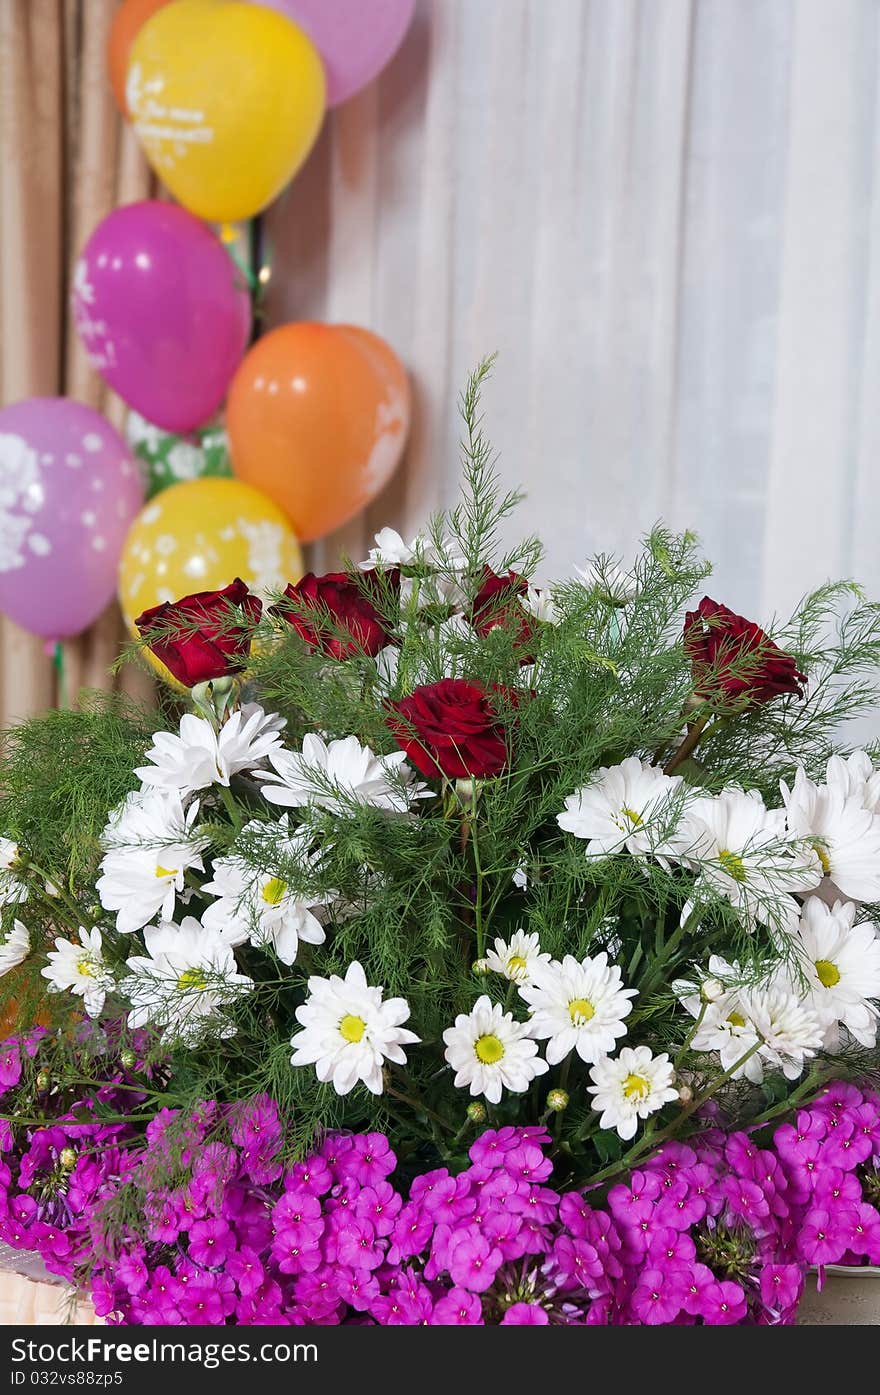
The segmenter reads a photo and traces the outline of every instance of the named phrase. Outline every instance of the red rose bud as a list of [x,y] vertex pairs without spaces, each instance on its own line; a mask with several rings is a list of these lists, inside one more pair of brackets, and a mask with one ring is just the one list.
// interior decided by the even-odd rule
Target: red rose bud
[[510,758],[507,731],[492,703],[490,694],[479,684],[459,679],[444,679],[436,683],[416,688],[411,695],[388,705],[394,716],[389,717],[389,727],[412,765],[428,778],[475,779],[497,776],[507,767]]
[[487,565],[483,570],[481,586],[474,599],[470,615],[471,623],[478,634],[483,638],[498,625],[515,629],[517,649],[529,651],[519,656],[522,664],[534,662],[533,646],[537,628],[536,622],[521,605],[519,598],[528,593],[528,582],[525,577],[510,570],[506,576],[498,576]]
[[142,613],[135,622],[138,633],[148,644],[153,653],[182,685],[189,688],[241,672],[247,665],[251,645],[252,629],[259,621],[262,611],[262,602],[249,591],[245,583],[238,578],[223,590],[194,593],[173,603],[163,603]]
[[285,619],[310,649],[340,660],[359,655],[374,656],[394,638],[388,623],[364,590],[372,590],[379,601],[382,585],[393,591],[399,584],[399,571],[390,571],[385,573],[367,574],[359,585],[344,573],[330,573],[321,577],[309,572],[298,584],[288,584],[284,594],[291,604],[278,603],[271,612]]
[[686,613],[684,627],[684,645],[692,665],[695,692],[698,697],[733,704],[767,702],[779,696],[794,694],[802,698],[806,676],[797,670],[795,658],[783,651],[754,623],[743,618],[709,597],[704,597],[695,612]]

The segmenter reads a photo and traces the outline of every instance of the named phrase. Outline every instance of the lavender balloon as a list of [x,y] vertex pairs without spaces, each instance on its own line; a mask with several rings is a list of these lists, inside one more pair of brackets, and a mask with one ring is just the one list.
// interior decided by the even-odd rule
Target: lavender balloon
[[96,410],[64,398],[31,398],[0,410],[0,611],[31,632],[53,640],[81,633],[100,615],[116,594],[118,560],[128,530],[144,501],[141,476],[123,439]]
[[334,107],[345,101],[373,80],[397,50],[413,17],[416,0],[256,0],[290,18],[306,32],[322,57],[327,79],[327,106]]
[[72,302],[75,325],[93,365],[125,402],[163,430],[180,434],[195,429],[212,416],[220,405],[248,342],[251,310],[249,293],[227,250],[207,226],[175,204],[145,201],[117,208],[100,223],[86,245],[75,267]]

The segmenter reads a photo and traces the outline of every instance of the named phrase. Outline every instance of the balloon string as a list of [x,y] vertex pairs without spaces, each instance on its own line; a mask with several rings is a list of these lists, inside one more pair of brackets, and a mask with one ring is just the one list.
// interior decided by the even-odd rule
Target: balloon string
[[57,677],[58,695],[58,707],[62,710],[68,710],[69,703],[63,645],[60,640],[55,642],[52,651],[52,658]]

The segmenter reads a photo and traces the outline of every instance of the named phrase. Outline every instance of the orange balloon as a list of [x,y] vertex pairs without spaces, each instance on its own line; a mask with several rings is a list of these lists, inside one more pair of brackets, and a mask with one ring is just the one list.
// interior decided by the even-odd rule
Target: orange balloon
[[107,44],[107,62],[109,78],[116,103],[123,116],[129,117],[126,95],[126,79],[131,47],[138,33],[149,18],[160,9],[165,7],[172,0],[123,0],[113,17]]
[[401,459],[410,424],[411,404],[408,377],[397,355],[381,337],[359,327],[300,322],[280,326],[257,341],[240,364],[229,391],[226,416],[234,473],[263,492],[286,512],[300,541],[312,541],[338,528],[365,507],[389,481]]

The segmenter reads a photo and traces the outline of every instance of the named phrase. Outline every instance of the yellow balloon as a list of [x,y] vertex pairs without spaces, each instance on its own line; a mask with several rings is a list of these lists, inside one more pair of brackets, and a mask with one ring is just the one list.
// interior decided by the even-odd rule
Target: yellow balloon
[[326,83],[322,61],[313,43],[299,27],[277,11],[238,0],[179,0],[158,10],[143,26],[132,45],[126,80],[126,97],[134,128],[154,169],[177,200],[192,213],[208,221],[228,223],[253,217],[276,197],[304,161],[318,133],[325,108]]
[[[131,636],[137,637],[136,618],[146,609],[196,592],[220,589],[239,577],[261,597],[301,578],[303,568],[300,547],[283,512],[260,491],[233,479],[201,478],[176,484],[160,492],[138,515],[127,536],[120,561],[119,600]],[[166,668],[148,651],[144,651],[163,678],[177,687]]]

